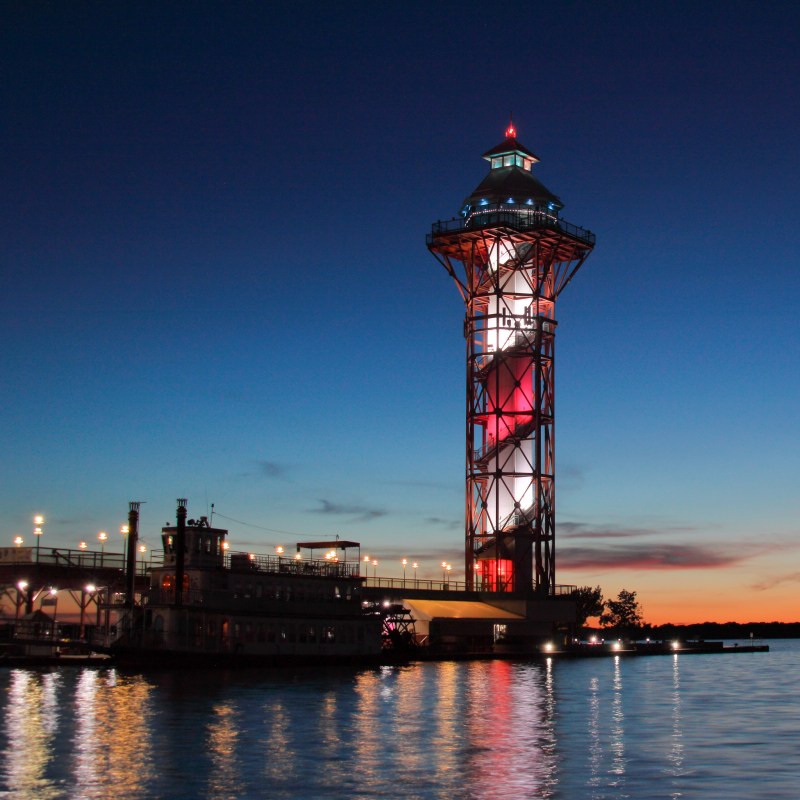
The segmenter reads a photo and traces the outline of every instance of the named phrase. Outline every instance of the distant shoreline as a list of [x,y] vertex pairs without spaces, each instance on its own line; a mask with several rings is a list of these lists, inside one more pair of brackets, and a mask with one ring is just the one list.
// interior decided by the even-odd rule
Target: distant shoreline
[[[765,639],[800,638],[800,622],[785,623],[779,622],[718,623],[712,622],[693,624],[678,624],[646,625],[636,634],[658,639],[678,638],[685,639],[750,639]],[[607,637],[615,634],[612,630],[601,628],[584,628],[588,632]]]

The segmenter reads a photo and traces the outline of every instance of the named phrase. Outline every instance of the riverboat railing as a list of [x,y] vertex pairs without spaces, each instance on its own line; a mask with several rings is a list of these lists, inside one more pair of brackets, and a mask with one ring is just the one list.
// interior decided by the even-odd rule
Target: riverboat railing
[[[370,577],[365,579],[365,586],[371,588],[377,588],[419,590],[444,591],[462,592],[468,590],[465,581],[447,580],[435,580],[411,578],[398,578]],[[547,594],[552,597],[570,597],[578,590],[576,585],[556,585],[553,591]],[[473,591],[485,593],[492,593],[500,595],[509,593],[505,590],[494,589],[490,584],[482,585],[480,581],[476,581]]]
[[259,572],[265,573],[307,576],[317,576],[339,578],[358,578],[360,566],[358,562],[333,561],[316,559],[296,559],[292,557],[265,555],[251,553],[233,552],[226,555],[225,566],[234,571]]

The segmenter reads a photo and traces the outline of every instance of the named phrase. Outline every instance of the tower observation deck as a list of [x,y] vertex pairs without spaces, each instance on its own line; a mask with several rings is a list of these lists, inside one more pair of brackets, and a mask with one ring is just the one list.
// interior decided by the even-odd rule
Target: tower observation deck
[[518,141],[512,124],[502,142],[482,155],[490,164],[489,173],[465,201],[458,219],[434,223],[426,245],[454,280],[466,307],[464,328],[467,350],[465,569],[467,589],[555,594],[555,389],[554,381],[555,301],[594,248],[595,235],[560,218],[563,203],[532,174],[538,158]]

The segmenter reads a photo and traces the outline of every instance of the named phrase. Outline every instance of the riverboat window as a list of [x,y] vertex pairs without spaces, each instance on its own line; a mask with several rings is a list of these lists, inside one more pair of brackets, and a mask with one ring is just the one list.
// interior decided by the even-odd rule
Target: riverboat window
[[323,642],[335,642],[335,628],[332,626],[328,626],[323,629]]
[[337,600],[341,599],[341,594],[340,587],[338,586],[334,586],[334,596]]
[[280,632],[279,637],[281,641],[286,641],[288,637],[287,636],[287,631],[285,626],[280,629]]

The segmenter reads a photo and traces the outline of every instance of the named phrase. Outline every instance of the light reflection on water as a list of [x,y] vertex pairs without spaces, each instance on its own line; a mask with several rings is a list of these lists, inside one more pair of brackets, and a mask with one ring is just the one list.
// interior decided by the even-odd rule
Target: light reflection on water
[[796,684],[784,682],[800,652],[797,643],[777,643],[770,654],[653,657],[644,659],[605,658],[571,662],[446,662],[370,670],[156,673],[132,676],[112,670],[63,668],[59,671],[0,670],[0,707],[5,731],[0,762],[0,796],[15,800],[77,798],[280,798],[459,798],[481,800],[532,798],[587,800],[690,798],[737,800],[797,797],[795,768],[800,745],[800,698]]

